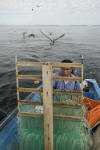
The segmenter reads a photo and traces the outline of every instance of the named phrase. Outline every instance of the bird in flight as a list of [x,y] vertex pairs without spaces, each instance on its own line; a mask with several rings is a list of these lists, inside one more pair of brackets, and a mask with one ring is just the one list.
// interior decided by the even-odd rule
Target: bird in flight
[[42,31],[40,31],[45,37],[51,41],[50,44],[50,45],[54,45],[57,40],[65,36],[65,33],[56,38],[52,39],[48,36]]

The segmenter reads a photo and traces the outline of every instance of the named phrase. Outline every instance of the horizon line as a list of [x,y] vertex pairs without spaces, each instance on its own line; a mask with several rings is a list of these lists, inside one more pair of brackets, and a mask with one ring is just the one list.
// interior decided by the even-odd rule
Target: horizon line
[[68,25],[51,25],[53,24],[49,25],[51,24],[46,25],[40,24],[35,25],[25,24],[0,24],[0,26],[100,26],[100,24],[95,25],[97,24],[93,24],[87,25],[89,24],[85,25],[79,24],[75,25],[77,24],[73,25],[75,24],[71,25],[72,24]]

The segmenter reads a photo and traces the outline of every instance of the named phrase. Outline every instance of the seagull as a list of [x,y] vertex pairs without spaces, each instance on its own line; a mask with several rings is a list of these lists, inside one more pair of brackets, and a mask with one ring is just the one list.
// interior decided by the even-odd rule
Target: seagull
[[33,34],[29,34],[28,36],[29,38],[32,37],[34,38],[35,36],[35,34],[31,33]]
[[46,35],[46,34],[41,31],[40,31],[45,37],[51,41],[50,45],[54,45],[54,44],[56,41],[66,35],[65,34],[65,33],[54,39],[52,39]]
[[28,33],[27,32],[23,32],[23,38],[24,40],[26,36],[24,36]]

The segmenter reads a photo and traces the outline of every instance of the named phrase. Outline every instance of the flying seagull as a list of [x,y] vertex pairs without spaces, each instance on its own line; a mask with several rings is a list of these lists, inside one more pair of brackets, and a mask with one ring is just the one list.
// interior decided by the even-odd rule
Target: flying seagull
[[66,35],[65,34],[65,33],[54,39],[52,39],[44,33],[41,31],[40,31],[45,37],[51,41],[50,45],[54,45],[54,44],[56,41]]

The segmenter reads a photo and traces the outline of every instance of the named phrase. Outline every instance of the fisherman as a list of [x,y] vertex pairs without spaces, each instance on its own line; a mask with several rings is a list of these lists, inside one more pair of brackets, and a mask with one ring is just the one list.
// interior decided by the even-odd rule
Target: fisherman
[[[75,90],[80,91],[81,90],[80,83],[81,82],[75,81],[68,81],[58,80],[54,80],[53,83],[53,87],[54,89],[63,90]],[[75,77],[73,69],[69,67],[62,67],[60,72],[57,72],[52,75],[54,76],[58,76],[71,77]],[[66,60],[61,61],[61,63],[72,63],[72,61],[68,59],[64,59]],[[41,82],[37,80],[38,81],[34,81],[34,84],[38,84],[37,85]]]
[[[57,80],[53,80],[53,88],[59,90],[64,90],[69,91],[67,90],[72,91],[80,91],[81,89],[80,82],[78,81],[71,81]],[[71,77],[75,77],[73,68],[69,67],[62,67],[60,72],[56,72],[52,75],[54,76],[58,76]],[[64,102],[69,100],[69,103],[74,104],[75,102],[75,101],[73,103],[72,96],[73,95],[67,94],[54,94],[53,96],[53,100],[56,101]],[[64,59],[66,60],[61,61],[61,63],[72,63],[72,61],[68,59]],[[41,81],[34,81],[34,84],[38,85],[40,82]],[[36,98],[35,101],[36,99],[37,101],[37,96],[39,100],[40,98],[39,94],[38,94],[33,98]],[[41,99],[43,99],[43,95],[41,92]],[[77,96],[76,98],[76,102],[77,104]],[[44,63],[47,64],[48,64],[48,62]],[[73,98],[75,99],[75,97]],[[42,88],[42,85],[41,86]]]
[[[53,87],[54,89],[65,90],[75,90],[80,91],[81,90],[80,85],[81,84],[77,81],[68,81],[58,80],[54,80],[53,83]],[[73,69],[70,67],[62,67],[61,70],[61,72],[58,72],[54,73],[54,76],[58,76],[71,77],[75,77]],[[61,62],[63,63],[72,63],[72,61],[68,59],[66,59]]]

